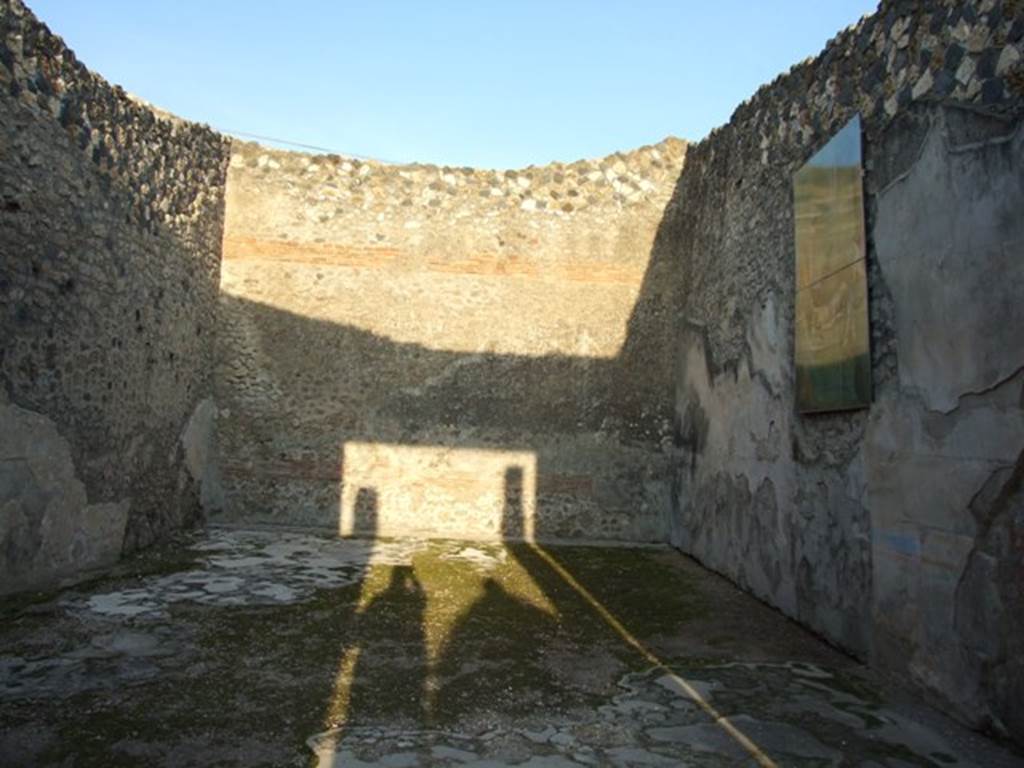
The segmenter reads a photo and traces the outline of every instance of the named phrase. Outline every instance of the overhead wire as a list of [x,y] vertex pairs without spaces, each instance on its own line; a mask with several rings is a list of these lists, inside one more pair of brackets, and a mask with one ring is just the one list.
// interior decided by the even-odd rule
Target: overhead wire
[[332,154],[364,161],[372,161],[387,164],[396,164],[397,161],[346,152],[331,148],[249,132],[217,127],[218,132],[231,136],[262,141],[324,153]]

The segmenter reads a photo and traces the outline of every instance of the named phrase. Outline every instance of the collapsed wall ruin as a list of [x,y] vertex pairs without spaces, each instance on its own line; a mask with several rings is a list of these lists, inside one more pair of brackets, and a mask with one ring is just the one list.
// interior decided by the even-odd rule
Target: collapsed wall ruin
[[[962,720],[1024,740],[1024,500],[1021,495],[1024,455],[1024,151],[1022,133],[1024,10],[1017,3],[891,0],[739,107],[728,124],[690,148],[676,140],[599,160],[504,172],[384,164],[267,150],[158,113],[96,77],[16,0],[1,0],[0,9],[0,577],[3,592],[39,587],[103,564],[212,513],[218,521],[327,527],[344,534],[667,541],[857,656],[901,674]],[[793,172],[856,112],[863,118],[874,402],[868,410],[809,416],[796,413],[793,386]]]

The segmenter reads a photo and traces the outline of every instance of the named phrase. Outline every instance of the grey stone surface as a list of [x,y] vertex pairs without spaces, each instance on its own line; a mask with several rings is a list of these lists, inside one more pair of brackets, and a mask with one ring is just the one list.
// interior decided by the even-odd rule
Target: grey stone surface
[[[281,766],[534,768],[758,765],[736,732],[755,745],[764,766],[946,765],[961,768],[1017,768],[1024,761],[885,686],[879,678],[679,554],[651,548],[628,550],[628,560],[699,595],[711,610],[680,623],[680,637],[695,630],[729,639],[706,655],[651,632],[612,605],[610,609],[662,663],[649,668],[615,632],[593,632],[570,641],[571,626],[551,633],[548,621],[581,622],[591,611],[528,558],[525,546],[342,540],[302,533],[216,529],[181,540],[172,552],[142,552],[109,577],[3,614],[0,627],[0,760],[5,763],[108,765],[142,760],[154,764]],[[602,600],[611,600],[630,580],[620,549],[547,548]],[[485,624],[477,643],[465,638],[467,597]],[[553,610],[516,613],[514,607],[541,583],[535,598]],[[394,574],[416,575],[417,590],[392,589]],[[407,612],[416,603],[427,607],[422,636]],[[496,651],[497,635],[521,631],[521,640]],[[267,599],[268,583],[293,590],[286,600]],[[108,610],[114,597],[123,605],[150,606],[158,610]],[[431,653],[416,647],[429,636],[443,641]],[[613,663],[596,664],[595,650],[610,655]],[[503,605],[478,612],[496,594]],[[384,674],[389,685],[365,685]],[[479,693],[465,700],[468,683]]]

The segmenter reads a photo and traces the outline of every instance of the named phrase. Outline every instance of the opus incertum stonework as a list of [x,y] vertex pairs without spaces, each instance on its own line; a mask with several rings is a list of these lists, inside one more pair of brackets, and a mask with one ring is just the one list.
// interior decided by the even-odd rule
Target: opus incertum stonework
[[[19,0],[0,0],[0,668],[0,765],[619,765],[1021,765],[1024,712],[1024,4],[1008,0],[890,0],[738,106],[730,121],[696,144],[675,139],[602,158],[501,172],[287,152],[234,140],[156,109],[96,76]],[[863,259],[867,289],[870,401],[849,411],[804,414],[797,405],[794,174],[856,116],[862,141]],[[820,331],[844,313],[827,280],[807,295]]]

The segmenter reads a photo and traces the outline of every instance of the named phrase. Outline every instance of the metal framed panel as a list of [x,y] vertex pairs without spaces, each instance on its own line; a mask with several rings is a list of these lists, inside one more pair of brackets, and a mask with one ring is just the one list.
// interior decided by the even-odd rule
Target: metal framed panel
[[865,256],[866,252],[860,118],[856,116],[794,174],[796,265],[795,349],[797,410],[805,413],[863,408],[871,403],[870,344]]

